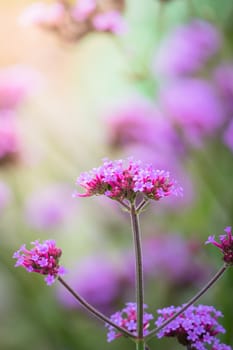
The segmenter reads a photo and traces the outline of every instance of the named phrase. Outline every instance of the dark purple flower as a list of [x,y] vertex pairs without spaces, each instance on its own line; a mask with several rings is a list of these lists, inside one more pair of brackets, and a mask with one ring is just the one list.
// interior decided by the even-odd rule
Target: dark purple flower
[[232,231],[231,227],[226,227],[224,231],[227,233],[219,236],[219,241],[221,242],[217,242],[215,239],[215,236],[209,236],[207,241],[204,243],[208,244],[212,244],[219,248],[223,254],[223,258],[224,262],[228,265],[233,265],[233,240]]
[[[135,335],[137,335],[137,318],[136,303],[126,303],[126,307],[112,315],[110,319],[116,324],[126,329],[130,332]],[[106,324],[106,326],[108,329],[107,339],[109,343],[110,342],[122,336],[123,335],[113,327]],[[145,312],[143,316],[143,321],[144,335],[148,334],[148,329],[150,325],[150,321],[154,318],[153,317],[152,315]],[[144,305],[144,309],[148,308],[146,307],[148,306]]]
[[[158,338],[167,337],[176,337],[179,343],[185,346],[191,346],[192,349],[199,350],[207,350],[211,344],[211,350],[231,350],[232,348],[224,344],[220,343],[216,336],[221,333],[225,333],[225,329],[218,323],[217,318],[223,316],[221,312],[216,310],[213,306],[200,305],[196,306],[191,306],[158,332],[157,336]],[[172,317],[175,313],[180,311],[182,307],[176,307],[172,306],[157,310],[157,312],[160,316],[155,323],[157,327],[161,326],[168,318]]]

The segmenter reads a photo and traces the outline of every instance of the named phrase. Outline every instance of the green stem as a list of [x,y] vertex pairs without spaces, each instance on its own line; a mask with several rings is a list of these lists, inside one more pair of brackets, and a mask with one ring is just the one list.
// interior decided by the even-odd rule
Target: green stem
[[136,350],[145,350],[145,343],[143,339],[139,340],[138,340],[136,344]]
[[82,306],[97,318],[102,321],[112,326],[125,336],[135,341],[135,338],[137,338],[125,329],[117,325],[113,322],[107,317],[100,312],[91,305],[83,298],[74,291],[61,277],[58,277],[58,281],[69,291]]
[[137,328],[138,342],[138,346],[137,350],[144,350],[143,331],[143,311],[144,299],[143,276],[142,251],[141,246],[141,238],[139,222],[139,216],[136,210],[134,202],[133,204],[132,202],[130,211],[131,217],[132,231],[134,240],[135,258],[136,285],[136,292],[137,314]]
[[227,265],[224,264],[220,269],[204,287],[193,297],[185,304],[184,305],[180,311],[176,313],[171,317],[169,318],[158,327],[147,334],[147,336],[145,337],[147,340],[151,339],[154,335],[166,326],[177,317],[181,314],[193,304],[210,288],[223,274],[227,268]]

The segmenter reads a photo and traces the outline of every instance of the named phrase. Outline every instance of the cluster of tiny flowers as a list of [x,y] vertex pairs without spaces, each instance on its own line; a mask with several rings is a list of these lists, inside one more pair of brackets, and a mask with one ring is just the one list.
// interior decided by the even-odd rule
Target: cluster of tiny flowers
[[[137,318],[136,303],[126,303],[126,307],[112,315],[110,319],[116,324],[121,327],[124,328],[130,332],[134,335],[137,335]],[[122,334],[118,332],[115,328],[106,324],[107,329],[108,327],[107,341],[110,342],[122,336]],[[144,335],[148,334],[148,329],[150,325],[150,320],[154,319],[152,314],[144,313],[143,318],[143,323]],[[143,309],[147,308],[146,304]]]
[[[211,350],[231,350],[231,347],[220,342],[216,337],[219,333],[225,333],[225,329],[217,322],[217,318],[223,316],[221,312],[216,310],[213,306],[200,305],[196,306],[191,306],[185,311],[177,317],[156,334],[158,338],[167,337],[176,337],[180,344],[198,350],[207,350],[206,346],[211,345]],[[181,310],[182,307],[177,307],[171,306],[157,311],[160,316],[155,323],[158,328],[165,321]]]
[[123,160],[109,161],[111,160],[104,160],[103,165],[88,172],[81,174],[77,180],[77,184],[84,188],[87,191],[83,194],[78,193],[74,196],[87,197],[95,195],[105,195],[111,198],[111,199],[122,200],[126,199],[130,201],[133,201],[138,193],[142,193],[146,197],[154,200],[158,200],[164,197],[172,194],[177,195],[181,194],[182,190],[180,187],[177,187],[175,182],[171,180],[169,172],[162,170],[156,170],[150,165],[142,165],[141,161],[137,161],[129,160],[127,165]]
[[56,277],[64,275],[65,271],[64,267],[59,266],[59,258],[61,257],[62,251],[61,249],[56,247],[56,244],[54,240],[46,240],[41,243],[40,244],[38,240],[31,243],[34,247],[29,251],[24,244],[19,250],[14,253],[13,258],[17,259],[15,267],[22,266],[29,272],[35,272],[41,274],[46,275],[45,280],[48,286],[54,283]]
[[215,236],[209,236],[207,241],[204,243],[208,244],[212,244],[219,248],[222,252],[224,256],[223,257],[224,262],[228,264],[229,265],[233,265],[233,240],[232,231],[231,227],[226,227],[224,231],[227,233],[219,236],[220,243],[216,241],[215,240]]

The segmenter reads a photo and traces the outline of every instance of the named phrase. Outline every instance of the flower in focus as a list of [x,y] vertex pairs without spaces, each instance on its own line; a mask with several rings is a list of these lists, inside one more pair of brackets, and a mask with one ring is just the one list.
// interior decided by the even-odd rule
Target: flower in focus
[[[192,349],[201,350],[205,350],[209,349],[208,345],[212,345],[211,350],[231,350],[231,347],[224,344],[220,343],[216,336],[221,333],[225,333],[225,329],[218,323],[217,318],[223,316],[221,312],[216,310],[213,306],[200,305],[196,306],[191,306],[156,334],[158,338],[167,337],[176,337],[179,343],[185,346],[188,346]],[[161,326],[165,321],[181,310],[182,307],[176,307],[172,306],[157,310],[157,313],[160,315],[155,323],[157,327]]]
[[180,79],[174,82],[169,86],[165,87],[161,94],[161,102],[164,110],[183,133],[188,141],[193,143],[195,146],[199,145],[205,135],[206,136],[212,135],[222,123],[224,118],[223,115],[223,107],[213,87],[207,81],[200,79],[188,78],[186,79]]
[[124,34],[126,30],[126,24],[123,19],[121,15],[118,11],[109,11],[111,12],[101,13],[96,15],[93,19],[93,24],[94,28],[98,31],[109,32],[111,32],[118,35]]
[[29,272],[35,272],[44,275],[46,275],[45,280],[46,284],[49,285],[54,284],[56,277],[64,275],[65,271],[64,267],[59,265],[59,260],[62,254],[62,250],[56,247],[56,244],[54,240],[46,240],[41,243],[40,244],[38,240],[31,243],[34,247],[29,251],[24,244],[21,248],[13,254],[13,258],[17,260],[15,267],[21,266],[25,268]]
[[[117,312],[110,317],[111,321],[132,333],[133,335],[137,335],[137,318],[136,303],[126,303],[126,307],[122,309],[123,310]],[[122,334],[118,332],[115,328],[106,324],[106,326],[108,329],[107,339],[109,343],[110,342],[122,336]],[[145,312],[143,316],[143,325],[144,335],[148,334],[148,329],[150,325],[150,321],[154,318],[153,317],[152,315]],[[146,304],[143,309],[147,308]]]
[[231,121],[224,133],[223,138],[224,138],[224,142],[229,148],[233,153],[233,120],[231,120]]
[[167,75],[183,75],[195,72],[201,68],[214,54],[216,54],[220,46],[220,35],[216,27],[206,21],[200,20],[195,20],[178,28],[161,47],[157,57],[155,59],[153,66],[156,76],[161,72]]
[[140,161],[129,160],[127,165],[123,160],[112,161],[105,159],[102,166],[95,168],[89,172],[85,172],[79,176],[76,183],[87,191],[83,194],[77,193],[73,196],[82,197],[89,197],[95,195],[105,195],[112,199],[134,201],[139,192],[149,199],[158,200],[171,194],[180,195],[182,190],[174,181],[170,179],[170,173],[163,170],[156,170],[150,165],[142,165]]
[[[93,256],[85,259],[69,274],[69,281],[73,288],[89,302],[103,312],[108,312],[112,309],[112,305],[119,295],[121,287],[121,277],[119,272],[111,262],[103,256]],[[58,286],[58,298],[65,307],[71,308],[75,308],[79,307],[79,303],[61,286]]]
[[60,227],[68,218],[70,218],[74,211],[74,202],[71,196],[71,190],[64,185],[60,184],[54,184],[34,193],[28,198],[26,206],[26,218],[29,224],[33,227],[40,230],[49,230]]
[[219,236],[219,241],[221,242],[217,242],[215,239],[215,236],[209,236],[207,242],[206,240],[206,244],[212,244],[219,248],[223,254],[223,258],[224,262],[228,265],[233,265],[233,240],[232,231],[231,227],[226,227],[224,231],[227,233]]

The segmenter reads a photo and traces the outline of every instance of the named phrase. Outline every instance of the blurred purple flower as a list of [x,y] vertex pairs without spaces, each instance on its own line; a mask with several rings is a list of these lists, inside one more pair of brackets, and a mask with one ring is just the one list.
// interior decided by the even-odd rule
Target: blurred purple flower
[[94,28],[98,31],[106,32],[110,32],[119,35],[121,35],[125,33],[127,28],[126,23],[123,18],[119,11],[110,11],[105,13],[97,14],[93,19],[93,24]]
[[19,19],[20,24],[25,25],[23,26],[38,25],[53,27],[59,25],[62,20],[63,20],[64,14],[64,7],[60,2],[56,2],[51,4],[49,4],[42,2],[37,2],[30,5],[24,10]]
[[29,95],[37,89],[41,84],[41,78],[39,73],[28,67],[19,65],[17,66],[11,66],[0,70],[0,110],[13,110],[19,106],[25,99]]
[[87,19],[91,13],[95,10],[96,6],[96,0],[78,0],[76,4],[74,6],[72,10],[72,15],[75,20],[79,21],[83,21]]
[[229,147],[232,152],[233,152],[233,118],[230,122],[230,123],[225,131],[223,138],[224,136],[224,143]]
[[1,181],[0,182],[0,214],[2,213],[4,209],[8,204],[11,198],[11,191],[7,184],[5,182]]
[[163,117],[154,104],[150,101],[141,97],[129,98],[127,102],[124,102],[109,111],[105,120],[107,127],[108,143],[114,147],[123,147],[140,144],[143,146],[147,145],[160,153],[164,153],[172,150],[173,153],[175,147],[178,153],[180,150],[180,144],[176,133],[169,120]]
[[[144,272],[146,278],[151,279],[158,278],[163,279],[170,284],[177,287],[180,286],[194,284],[198,284],[204,280],[209,269],[205,266],[200,259],[196,259],[197,254],[201,247],[198,241],[186,240],[182,237],[176,234],[161,234],[157,236],[147,238],[142,242],[143,252]],[[134,268],[133,259],[131,255],[125,258],[129,261],[125,264],[128,266],[128,279],[133,282],[134,277]]]
[[198,70],[205,64],[210,57],[217,53],[220,46],[221,37],[216,27],[205,21],[198,19],[180,27],[164,42],[155,58],[153,65],[153,70],[156,76],[161,73],[168,75],[183,75],[196,72]]
[[19,132],[17,122],[14,113],[7,111],[1,112],[0,110],[0,163],[3,164],[13,161],[17,159],[20,152],[20,147]]
[[[79,264],[68,277],[70,285],[83,297],[89,302],[104,311],[109,311],[112,305],[119,295],[121,290],[121,276],[119,271],[113,263],[103,256],[92,256],[83,260]],[[76,300],[63,288],[59,286],[58,289],[58,298],[65,307],[72,308],[76,308],[80,307]]]
[[214,79],[219,89],[225,105],[230,115],[231,114],[233,113],[233,63],[231,62],[219,64],[214,73]]
[[49,187],[43,188],[43,189],[32,194],[28,199],[26,205],[26,218],[29,224],[33,227],[40,230],[47,230],[57,228],[63,224],[74,213],[74,202],[72,198],[72,190],[66,186],[61,184],[54,184]]
[[186,141],[191,142],[194,146],[199,146],[204,136],[210,135],[210,137],[222,123],[224,119],[224,109],[214,89],[209,82],[201,79],[188,78],[186,79],[178,79],[162,90],[160,98],[164,110],[182,132],[184,134]]

